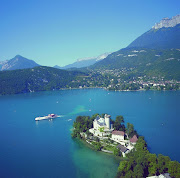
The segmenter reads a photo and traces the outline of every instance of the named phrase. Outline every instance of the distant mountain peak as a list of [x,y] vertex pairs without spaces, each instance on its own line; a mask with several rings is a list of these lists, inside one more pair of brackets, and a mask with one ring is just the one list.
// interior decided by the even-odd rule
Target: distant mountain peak
[[175,25],[180,24],[180,15],[177,15],[171,18],[167,18],[169,17],[164,18],[158,23],[154,24],[156,25],[151,28],[155,29],[159,29],[165,27],[165,28],[177,26]]
[[62,69],[77,68],[87,67],[92,65],[99,61],[104,59],[105,58],[110,54],[112,53],[105,53],[98,56],[94,57],[92,57],[80,58],[76,60],[77,61],[73,63],[65,66],[64,67],[60,67],[56,65],[56,66],[53,67],[55,68]]
[[0,64],[0,71],[7,70],[23,69],[28,68],[32,68],[40,65],[38,64],[32,60],[26,58],[20,55],[16,55],[15,57],[11,59],[6,61],[2,61]]
[[96,61],[101,60],[105,58],[110,54],[112,53],[104,53],[98,56],[92,57],[81,58],[77,59],[77,62],[88,60],[96,59]]
[[13,58],[18,58],[23,57],[21,55],[17,55]]
[[98,56],[96,61],[98,61],[104,59],[110,54],[112,53],[105,53],[103,54]]
[[171,18],[172,19],[166,18],[165,18],[158,23],[152,28],[148,31],[143,34],[134,40],[128,47],[129,48],[150,48],[155,49],[159,48],[160,49],[164,49],[179,48],[180,46],[180,15],[178,15]]
[[94,59],[97,57],[87,57],[85,58],[81,58],[77,59],[76,63],[77,62],[84,61]]

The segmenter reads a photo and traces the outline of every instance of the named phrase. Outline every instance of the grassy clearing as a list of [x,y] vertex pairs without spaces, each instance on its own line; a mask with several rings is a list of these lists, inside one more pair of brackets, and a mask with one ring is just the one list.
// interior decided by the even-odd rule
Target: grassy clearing
[[109,145],[108,145],[104,146],[104,148],[105,150],[114,151],[115,146]]

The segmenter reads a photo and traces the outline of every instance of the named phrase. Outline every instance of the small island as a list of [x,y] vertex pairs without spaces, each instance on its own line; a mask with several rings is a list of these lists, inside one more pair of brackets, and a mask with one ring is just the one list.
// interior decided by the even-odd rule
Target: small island
[[170,177],[175,178],[180,177],[180,163],[176,161],[172,161],[169,157],[161,154],[158,155],[150,153],[147,147],[147,143],[145,141],[143,136],[139,136],[137,132],[134,128],[133,124],[127,123],[126,128],[124,124],[124,119],[122,115],[116,116],[115,120],[111,119],[111,116],[107,114],[94,114],[92,117],[88,116],[78,116],[74,122],[73,127],[72,138],[76,138],[76,137],[85,141],[89,144],[97,151],[102,151],[110,154],[114,154],[115,156],[122,157],[118,168],[117,177],[126,177],[130,178],[137,177]]

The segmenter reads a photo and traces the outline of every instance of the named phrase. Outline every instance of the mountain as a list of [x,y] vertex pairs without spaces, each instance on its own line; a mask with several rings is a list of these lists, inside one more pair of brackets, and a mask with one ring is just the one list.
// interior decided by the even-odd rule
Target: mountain
[[157,49],[157,48],[161,49],[168,48],[180,48],[180,15],[177,15],[171,19],[167,18],[161,20],[160,23],[157,23],[148,31],[133,41],[127,48],[150,48]]
[[40,65],[38,64],[32,60],[30,60],[19,55],[16,55],[15,57],[11,59],[6,61],[2,61],[0,64],[0,69],[1,71],[8,70],[14,70],[19,69],[32,68]]
[[167,18],[169,17],[166,18],[163,18],[160,22],[155,24],[156,25],[152,27],[155,29],[159,29],[164,27],[168,28],[166,27],[173,27],[180,23],[180,15],[177,15],[171,18]]
[[180,81],[180,21],[180,14],[170,19],[164,19],[159,23],[155,24],[153,28],[139,37],[134,41],[126,48],[120,50],[111,54],[104,59],[89,67],[91,69],[96,71],[113,70],[118,70],[122,75],[141,76],[145,76],[145,75],[153,77],[163,77],[167,79],[174,79]]
[[92,57],[86,58],[77,59],[77,61],[71,64],[67,65],[63,67],[57,66],[58,65],[54,66],[54,68],[63,69],[78,68],[88,67],[88,66],[92,65],[101,60],[107,57],[110,53],[105,53],[96,57]]
[[96,71],[114,70],[112,71],[118,70],[123,75],[127,75],[142,76],[147,75],[153,77],[160,76],[165,78],[166,79],[174,79],[180,81],[180,49],[160,49],[136,48],[132,49],[125,48],[111,54],[106,58],[90,67],[92,69]]
[[81,72],[72,71],[68,71],[57,69],[50,67],[39,66],[31,69],[24,69],[4,71],[0,71],[0,83],[1,85],[0,90],[0,94],[13,94],[30,92],[39,91],[50,90],[64,88],[71,84],[72,87],[79,87],[78,85],[76,86],[74,81],[76,77],[84,76],[87,75]]

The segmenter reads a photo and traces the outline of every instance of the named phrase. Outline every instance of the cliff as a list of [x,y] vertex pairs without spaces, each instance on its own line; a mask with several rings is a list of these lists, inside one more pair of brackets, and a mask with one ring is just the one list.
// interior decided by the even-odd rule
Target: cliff
[[165,27],[165,28],[169,27],[173,27],[177,25],[178,24],[180,24],[180,15],[177,15],[171,18],[163,18],[160,22],[155,24],[156,25],[151,28],[155,29],[159,29]]

